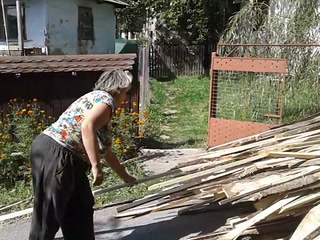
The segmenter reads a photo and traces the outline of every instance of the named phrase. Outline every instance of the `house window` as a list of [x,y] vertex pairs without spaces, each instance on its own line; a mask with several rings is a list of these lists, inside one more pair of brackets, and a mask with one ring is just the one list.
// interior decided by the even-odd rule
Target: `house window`
[[[6,17],[8,36],[9,40],[16,40],[18,39],[18,35],[17,16],[17,10],[15,5],[7,5],[4,10],[5,14],[5,19]],[[5,40],[5,33],[2,8],[0,6],[0,40]],[[25,22],[25,10],[24,6],[21,6],[21,12],[23,32],[23,38],[26,39]]]
[[78,39],[81,40],[94,40],[94,28],[93,17],[92,8],[83,7],[79,6],[78,9]]

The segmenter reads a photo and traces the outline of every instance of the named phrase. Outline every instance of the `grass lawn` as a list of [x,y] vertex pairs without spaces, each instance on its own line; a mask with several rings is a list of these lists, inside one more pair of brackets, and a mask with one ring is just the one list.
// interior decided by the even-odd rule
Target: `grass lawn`
[[150,110],[149,114],[158,125],[156,129],[157,135],[156,140],[162,145],[176,147],[204,147],[206,144],[206,138],[208,109],[209,87],[209,77],[179,77],[172,81],[161,81],[151,80],[151,87],[152,93]]

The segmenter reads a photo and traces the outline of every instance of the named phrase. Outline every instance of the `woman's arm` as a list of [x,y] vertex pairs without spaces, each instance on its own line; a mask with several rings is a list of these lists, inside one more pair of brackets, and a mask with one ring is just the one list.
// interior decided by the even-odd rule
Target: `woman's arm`
[[134,182],[136,179],[127,173],[124,167],[119,161],[117,157],[110,148],[109,148],[105,156],[105,159],[108,164],[113,171],[124,181],[128,183],[134,183]]
[[111,107],[103,103],[99,103],[94,105],[87,117],[84,120],[81,125],[81,131],[83,142],[85,148],[91,164],[92,168],[92,172],[94,180],[93,181],[93,185],[100,185],[103,181],[103,174],[101,169],[99,152],[98,149],[98,145],[96,131],[105,125],[109,120],[111,116]]

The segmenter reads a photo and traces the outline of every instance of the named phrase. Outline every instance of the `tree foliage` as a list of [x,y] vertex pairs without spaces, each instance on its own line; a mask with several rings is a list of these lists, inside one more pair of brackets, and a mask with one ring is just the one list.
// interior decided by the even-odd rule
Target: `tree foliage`
[[118,19],[121,29],[133,32],[141,32],[144,24],[151,19],[156,19],[157,39],[162,43],[176,43],[195,44],[207,42],[217,42],[229,17],[237,10],[237,6],[233,4],[233,0],[148,0],[129,0],[130,7],[118,10]]

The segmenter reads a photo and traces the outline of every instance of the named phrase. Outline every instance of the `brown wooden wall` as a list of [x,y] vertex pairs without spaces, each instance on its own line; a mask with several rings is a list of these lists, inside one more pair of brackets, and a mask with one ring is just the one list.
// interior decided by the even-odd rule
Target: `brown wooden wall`
[[[96,71],[90,72],[77,72],[75,76],[70,72],[31,73],[25,73],[18,75],[10,73],[0,73],[0,108],[6,111],[8,100],[15,98],[22,99],[26,102],[34,98],[38,99],[42,109],[46,111],[47,116],[49,115],[53,116],[57,119],[61,114],[75,99],[92,90],[94,84],[98,79],[102,72]],[[134,77],[132,87],[127,99],[131,102],[136,101],[138,104],[138,96],[139,90],[138,79],[136,71],[136,67],[132,72]],[[137,106],[135,111],[138,111]]]

